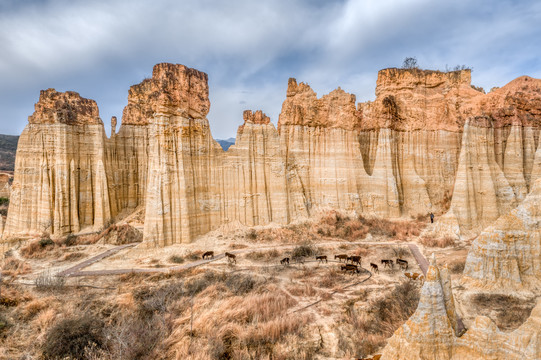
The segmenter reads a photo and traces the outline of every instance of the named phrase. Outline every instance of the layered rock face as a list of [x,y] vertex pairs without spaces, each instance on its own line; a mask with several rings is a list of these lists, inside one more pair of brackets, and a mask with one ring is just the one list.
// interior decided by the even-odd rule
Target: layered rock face
[[12,187],[10,206],[4,232],[4,238],[21,234],[39,234],[46,232],[61,234],[76,232],[87,226],[101,227],[111,218],[107,177],[105,169],[105,136],[97,105],[93,100],[84,99],[74,92],[58,93],[53,88],[41,92],[34,114],[29,117],[29,123],[21,135],[16,158],[14,181]]
[[416,311],[401,328],[397,329],[383,350],[381,359],[404,360],[416,359],[431,360],[501,359],[539,359],[541,355],[541,344],[539,340],[541,333],[541,302],[534,308],[529,319],[517,329],[511,332],[501,332],[489,318],[482,316],[477,317],[472,325],[461,337],[457,337],[457,319],[448,271],[446,268],[439,269],[433,258],[421,292],[421,297]]
[[11,176],[7,174],[0,173],[0,198],[8,198],[10,197],[11,187],[10,182],[11,184]]
[[523,77],[487,95],[470,87],[470,70],[445,73],[432,71],[393,69],[382,70],[378,75],[375,102],[356,104],[355,96],[338,89],[319,98],[308,85],[290,78],[277,129],[261,111],[244,113],[244,123],[239,129],[236,143],[225,153],[213,139],[206,116],[210,107],[206,74],[182,65],[159,64],[154,67],[152,77],[130,88],[119,131],[113,118],[110,140],[105,135],[96,104],[71,92],[59,93],[51,89],[43,92],[21,140],[6,233],[10,236],[47,231],[58,235],[102,226],[116,216],[145,206],[145,242],[159,246],[192,240],[226,222],[237,220],[247,225],[289,222],[297,218],[310,216],[315,207],[330,207],[385,217],[416,216],[420,214],[449,212],[443,219],[461,231],[477,232],[514,206],[525,197],[533,180],[541,177],[541,155],[535,156],[541,110],[541,81]]
[[523,202],[514,209],[496,220],[493,224],[485,229],[474,241],[469,251],[464,272],[464,280],[470,288],[476,288],[490,291],[505,292],[512,290],[526,290],[538,292],[541,288],[541,179],[537,179],[533,184],[532,190]]

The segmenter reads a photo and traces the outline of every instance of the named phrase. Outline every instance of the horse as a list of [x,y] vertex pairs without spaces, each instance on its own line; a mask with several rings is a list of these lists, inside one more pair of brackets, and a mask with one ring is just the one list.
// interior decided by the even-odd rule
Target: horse
[[335,261],[336,259],[340,260],[338,261],[345,260],[346,263],[347,261],[348,256],[345,254],[338,254],[340,255],[335,255],[334,257]]
[[290,258],[288,257],[284,258],[280,261],[281,266],[282,265],[287,265],[285,264],[289,265],[290,261]]
[[380,263],[384,264],[384,267],[390,266],[388,267],[393,268],[393,260],[388,259],[384,259],[380,261],[382,262]]
[[352,265],[353,264],[357,263],[360,267],[361,263],[361,256],[348,256],[347,261],[351,261]]
[[408,268],[408,262],[405,260],[404,260],[397,258],[396,261],[397,265],[398,265],[403,269],[407,270]]
[[370,263],[371,269],[375,271],[374,272],[380,273],[379,272],[379,270],[377,265],[373,263]]
[[341,268],[342,271],[350,271],[353,275],[354,271],[355,273],[359,273],[360,272],[357,265],[351,264],[345,264],[347,265],[342,265]]
[[327,263],[328,262],[327,257],[326,255],[322,255],[314,257],[316,258],[316,261],[321,261],[322,264],[324,260]]
[[202,259],[205,259],[211,257],[209,258],[214,258],[214,251],[209,251],[205,252],[202,256]]
[[233,263],[237,264],[236,263],[236,255],[231,253],[226,252],[225,255],[227,258],[228,262]]

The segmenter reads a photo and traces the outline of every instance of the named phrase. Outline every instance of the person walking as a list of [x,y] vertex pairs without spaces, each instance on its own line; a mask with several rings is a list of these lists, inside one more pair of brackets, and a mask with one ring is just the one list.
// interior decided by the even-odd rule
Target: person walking
[[434,221],[434,215],[431,211],[430,215],[430,219],[432,224]]

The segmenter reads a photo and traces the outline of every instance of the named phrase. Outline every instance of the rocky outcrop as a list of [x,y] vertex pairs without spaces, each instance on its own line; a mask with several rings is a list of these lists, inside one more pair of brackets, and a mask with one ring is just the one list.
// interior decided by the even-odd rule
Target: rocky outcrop
[[479,232],[494,221],[501,215],[511,210],[516,204],[516,196],[504,173],[495,160],[494,147],[494,131],[489,117],[476,117],[469,120],[464,129],[458,170],[456,175],[453,195],[449,212],[443,221],[448,221],[459,226],[462,233]]
[[466,118],[474,114],[474,101],[484,94],[471,88],[471,70],[464,70],[445,72],[415,69],[402,69],[390,68],[379,71],[378,75],[375,101],[359,104],[359,109],[362,115],[362,129],[372,129],[389,128],[402,131],[425,130],[458,132],[462,131]]
[[535,307],[527,321],[514,331],[510,332],[501,332],[489,318],[482,316],[477,317],[470,328],[459,337],[457,331],[457,316],[454,306],[449,275],[446,268],[440,269],[432,258],[421,295],[417,310],[403,326],[396,330],[388,342],[382,353],[381,360],[404,360],[419,359],[428,360],[507,359],[539,359],[541,355],[541,302]]
[[500,292],[517,291],[530,291],[539,292],[541,285],[541,179],[537,179],[533,184],[532,191],[519,206],[497,219],[493,224],[485,229],[474,241],[469,251],[464,272],[464,280],[468,287]]
[[44,232],[60,235],[78,231],[84,227],[102,227],[111,217],[107,178],[105,168],[105,137],[97,106],[93,100],[84,99],[74,92],[58,93],[53,88],[41,92],[34,114],[29,117],[29,123],[21,135],[17,151],[14,180],[12,187],[10,205],[6,222],[4,238],[24,234],[40,234]]
[[536,153],[539,135],[541,81],[524,77],[486,95],[470,86],[470,70],[450,72],[426,71],[415,69],[386,69],[379,72],[375,101],[357,104],[355,97],[339,88],[319,98],[309,85],[290,78],[277,129],[261,111],[246,111],[234,146],[224,153],[212,137],[206,116],[210,106],[207,74],[181,65],[157,64],[151,77],[130,88],[120,127],[116,132],[116,118],[112,119],[111,138],[106,138],[96,104],[72,92],[59,93],[51,89],[43,91],[21,140],[6,231],[8,237],[46,232],[56,235],[101,227],[111,219],[145,207],[145,242],[160,246],[189,241],[227,222],[238,221],[250,226],[274,222],[286,224],[297,218],[310,216],[316,207],[328,207],[385,217],[417,216],[431,212],[442,215],[440,225],[475,234],[524,199],[533,181],[541,176],[541,152]]
[[395,360],[406,359],[434,359],[443,360],[452,358],[456,335],[455,330],[457,326],[456,322],[457,316],[455,311],[454,302],[450,288],[450,280],[448,271],[441,272],[435,262],[435,258],[431,258],[431,264],[426,275],[426,279],[421,291],[421,295],[417,309],[402,327],[398,329],[390,339],[382,354],[382,359],[391,359]]
[[0,173],[0,198],[8,198],[9,200],[11,189],[11,184],[12,178],[13,177],[8,174],[2,173]]

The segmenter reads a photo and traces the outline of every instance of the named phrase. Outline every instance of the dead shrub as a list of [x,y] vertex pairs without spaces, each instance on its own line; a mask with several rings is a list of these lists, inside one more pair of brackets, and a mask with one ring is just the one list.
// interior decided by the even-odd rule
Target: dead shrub
[[247,239],[253,241],[255,241],[258,237],[257,231],[253,229],[251,229],[247,232],[246,237]]
[[38,291],[56,291],[56,292],[64,290],[65,286],[65,278],[63,277],[53,275],[50,271],[44,271],[38,275],[34,281],[34,285]]
[[449,263],[448,267],[452,274],[459,274],[463,273],[465,266],[466,259],[461,259],[460,260],[456,260],[450,263]]
[[66,261],[75,261],[81,259],[85,257],[85,254],[81,252],[71,252],[73,253],[68,253],[63,256],[60,260],[61,262]]
[[520,326],[530,315],[536,301],[524,300],[510,295],[498,294],[480,293],[472,296],[472,303],[477,309],[480,315],[486,316],[492,319],[500,329],[506,331],[513,330]]
[[127,314],[116,320],[114,326],[105,329],[105,334],[108,340],[107,345],[107,354],[112,359],[124,360],[158,358],[152,354],[159,348],[159,344],[165,339],[169,332],[168,325],[163,317],[158,314],[153,314],[148,317],[143,318]]
[[16,276],[30,273],[32,268],[28,263],[17,259],[12,257],[6,259],[2,268],[2,275],[9,276]]
[[12,325],[11,323],[6,316],[2,313],[0,313],[0,334],[2,334],[8,330]]
[[41,239],[33,241],[29,243],[20,250],[21,255],[26,258],[42,258],[47,255],[47,253],[55,248],[56,243],[48,237],[42,237]]
[[384,297],[370,302],[368,306],[369,310],[356,308],[354,302],[350,302],[346,303],[344,311],[340,320],[337,324],[338,339],[339,347],[348,355],[360,358],[365,357],[378,351],[384,346],[387,338],[411,316],[417,307],[420,295],[419,287],[411,282],[403,282],[395,287],[392,291],[385,293]]
[[243,249],[248,247],[248,246],[244,244],[234,243],[230,243],[229,246],[230,249]]
[[260,282],[254,277],[250,275],[240,274],[235,274],[228,276],[224,282],[226,286],[233,294],[238,295],[243,295],[252,291]]
[[103,331],[104,323],[100,320],[87,315],[79,317],[69,318],[61,320],[52,327],[47,333],[42,348],[42,354],[45,359],[86,359],[86,353],[88,349],[97,348],[102,348],[105,343],[105,339]]
[[312,297],[316,295],[317,295],[317,291],[311,286],[309,284],[305,284],[299,285],[295,284],[293,285],[289,285],[288,284],[287,289],[292,295],[297,296]]
[[245,258],[255,261],[263,261],[261,260],[268,261],[280,257],[282,253],[276,249],[271,249],[273,250],[261,251],[256,251],[245,254]]
[[143,233],[131,226],[127,224],[121,225],[113,225],[107,228],[106,232],[103,236],[105,242],[110,244],[119,245],[142,242],[143,238]]
[[400,246],[396,246],[391,248],[392,250],[392,254],[397,258],[402,258],[402,259],[408,256],[410,253],[409,249],[405,247]]
[[179,264],[184,263],[184,261],[185,261],[183,257],[178,255],[173,255],[169,257],[169,262]]
[[22,308],[21,313],[21,317],[26,320],[30,319],[34,317],[40,312],[48,307],[48,301],[49,303],[52,299],[48,298],[46,299],[36,299],[29,302]]
[[187,253],[184,257],[185,258],[193,261],[197,260],[201,260],[203,252],[199,250],[195,250],[197,251],[191,251]]
[[455,241],[452,237],[448,237],[436,238],[430,235],[425,235],[424,237],[420,239],[420,243],[425,246],[430,247],[436,247],[443,248],[457,245]]
[[425,222],[417,220],[391,220],[375,217],[367,217],[360,215],[353,218],[333,210],[328,212],[321,216],[318,223],[312,227],[312,233],[321,236],[345,239],[351,241],[363,240],[367,234],[401,240],[406,240],[412,237],[419,236],[422,229],[426,226]]
[[297,246],[292,250],[291,254],[291,258],[299,258],[312,257],[316,255],[317,251],[312,244],[304,244],[302,245]]

